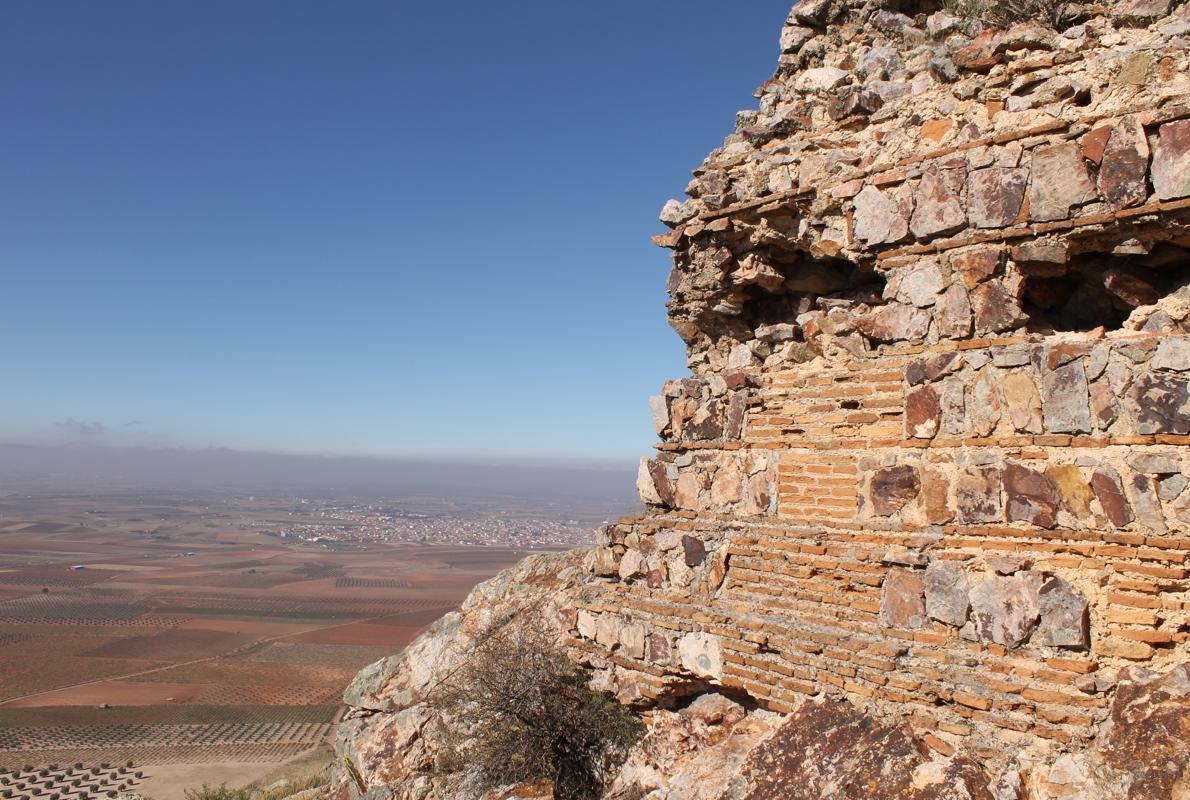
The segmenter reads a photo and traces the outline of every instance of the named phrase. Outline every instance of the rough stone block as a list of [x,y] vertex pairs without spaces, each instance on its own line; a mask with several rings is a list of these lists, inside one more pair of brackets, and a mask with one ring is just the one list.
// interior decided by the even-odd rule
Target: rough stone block
[[972,612],[980,638],[1010,648],[1018,647],[1029,639],[1038,622],[1040,614],[1039,590],[1041,585],[1041,577],[1032,573],[1021,573],[1013,576],[991,578],[975,586],[970,593]]
[[921,572],[909,569],[891,569],[885,579],[882,592],[881,615],[885,624],[900,628],[921,628],[925,622],[925,612],[924,584]]
[[925,571],[924,582],[925,607],[927,616],[954,627],[961,627],[967,620],[970,606],[968,581],[965,572],[959,563],[950,561],[932,560]]
[[1097,198],[1095,187],[1089,176],[1078,144],[1073,141],[1039,147],[1034,150],[1032,160],[1030,192],[1030,218],[1035,221],[1051,221],[1069,218],[1072,208],[1091,202]]
[[918,496],[921,486],[917,469],[910,465],[902,465],[878,470],[871,476],[870,493],[874,513],[880,516],[890,516],[894,514]]

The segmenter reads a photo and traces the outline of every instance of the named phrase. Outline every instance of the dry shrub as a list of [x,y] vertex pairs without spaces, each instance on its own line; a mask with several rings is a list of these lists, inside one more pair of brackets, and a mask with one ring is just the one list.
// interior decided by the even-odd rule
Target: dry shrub
[[1064,7],[1068,4],[1063,0],[947,0],[945,7],[948,12],[960,18],[982,20],[1004,29],[1019,22],[1035,21],[1052,28],[1058,27]]
[[592,800],[598,798],[630,748],[641,735],[643,725],[631,713],[608,696],[587,688],[588,675],[569,660],[557,637],[543,626],[522,620],[491,627],[464,656],[460,666],[435,691],[431,703],[453,721],[450,746],[439,757],[439,770],[452,773],[470,767],[475,771],[482,790],[524,782],[547,782],[553,785],[556,800]]

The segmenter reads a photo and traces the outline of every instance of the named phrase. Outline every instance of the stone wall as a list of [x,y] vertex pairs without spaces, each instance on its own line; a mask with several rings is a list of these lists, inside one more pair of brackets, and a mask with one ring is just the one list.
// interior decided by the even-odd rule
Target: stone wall
[[648,728],[603,800],[1021,800],[1184,799],[1190,778],[1190,7],[1174,0],[1130,0],[1105,6],[1053,2],[1053,18],[991,28],[983,16],[955,17],[935,3],[888,0],[801,0],[783,28],[778,72],[758,89],[759,109],[739,113],[736,130],[695,172],[685,200],[666,203],[657,243],[673,250],[668,318],[687,345],[689,375],[667,383],[649,405],[660,441],[637,475],[644,512],[604,528],[600,546],[586,553],[533,558],[486,584],[401,654],[364,670],[349,689],[337,749],[339,798],[430,800],[553,796],[543,785],[474,792],[474,765],[442,766],[467,724],[447,718],[428,699],[491,626],[533,617],[552,623],[598,687],[639,709]]
[[605,529],[569,626],[579,653],[624,702],[668,705],[711,688],[774,711],[791,712],[808,697],[846,698],[863,709],[907,722],[942,753],[961,749],[997,765],[1022,752],[1086,746],[1107,718],[1117,683],[1130,665],[1165,671],[1190,659],[1190,93],[1190,6],[1148,1],[1064,8],[1057,31],[1031,20],[1002,31],[918,5],[805,0],[789,15],[778,74],[759,88],[760,111],[740,112],[735,133],[696,171],[685,201],[667,203],[658,244],[674,250],[670,322],[687,343],[691,376],[668,383],[649,403],[661,444],[640,466],[638,486],[648,511]]

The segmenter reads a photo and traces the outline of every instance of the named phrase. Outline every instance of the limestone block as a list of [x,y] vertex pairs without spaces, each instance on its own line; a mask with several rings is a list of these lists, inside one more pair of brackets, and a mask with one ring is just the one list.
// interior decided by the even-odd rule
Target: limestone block
[[679,661],[685,670],[699,677],[715,679],[721,678],[723,674],[723,662],[721,645],[717,637],[706,633],[696,632],[683,635],[678,641],[677,649]]

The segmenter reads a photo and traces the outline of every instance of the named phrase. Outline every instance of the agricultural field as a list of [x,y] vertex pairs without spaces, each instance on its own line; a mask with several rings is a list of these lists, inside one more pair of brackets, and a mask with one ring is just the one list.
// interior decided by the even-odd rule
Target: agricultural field
[[319,541],[284,534],[296,524],[326,524],[323,516],[290,498],[150,496],[0,497],[0,795],[17,798],[38,797],[56,782],[92,781],[98,791],[124,783],[158,799],[178,796],[180,769],[197,785],[230,773],[247,779],[325,748],[333,735],[343,687],[363,665],[398,651],[426,626],[459,604],[473,585],[527,555],[526,548],[378,539]]

